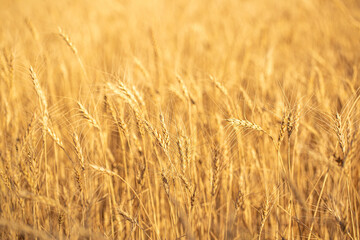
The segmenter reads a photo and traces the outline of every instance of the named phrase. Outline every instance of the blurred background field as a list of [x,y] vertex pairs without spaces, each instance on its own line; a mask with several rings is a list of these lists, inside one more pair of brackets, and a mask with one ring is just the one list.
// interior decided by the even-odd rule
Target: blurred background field
[[359,114],[360,2],[353,0],[253,0],[134,1],[112,0],[96,1],[0,0],[0,239],[360,239]]

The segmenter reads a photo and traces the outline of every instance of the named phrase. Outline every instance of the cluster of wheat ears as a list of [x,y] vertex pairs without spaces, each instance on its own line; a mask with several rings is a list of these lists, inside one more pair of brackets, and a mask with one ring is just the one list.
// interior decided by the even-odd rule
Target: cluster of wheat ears
[[141,1],[106,0],[102,1],[1,0],[0,8],[0,239],[360,239],[360,135],[359,131],[360,83],[360,3],[356,0],[288,0],[215,0],[173,1],[161,0]]

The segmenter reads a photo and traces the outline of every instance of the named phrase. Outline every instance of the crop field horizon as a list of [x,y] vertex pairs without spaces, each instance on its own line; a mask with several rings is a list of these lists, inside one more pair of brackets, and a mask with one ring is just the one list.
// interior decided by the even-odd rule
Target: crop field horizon
[[156,0],[102,0],[53,1],[49,0],[0,0],[0,239],[214,239],[360,239],[360,100],[360,2],[355,0],[208,0],[179,1]]

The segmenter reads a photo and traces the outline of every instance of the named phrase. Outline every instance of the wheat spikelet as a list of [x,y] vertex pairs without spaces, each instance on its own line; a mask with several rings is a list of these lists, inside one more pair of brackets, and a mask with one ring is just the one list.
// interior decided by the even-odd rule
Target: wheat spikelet
[[341,117],[338,113],[336,114],[334,130],[336,134],[340,148],[341,149],[344,156],[345,156],[346,151],[345,140],[343,132],[343,128],[341,118]]
[[[286,112],[284,112],[280,127],[278,139],[277,144],[277,148],[279,151],[282,142],[284,138],[286,129],[287,129],[287,124],[288,118]],[[289,114],[288,115],[289,117]]]
[[244,98],[245,102],[249,107],[250,109],[254,109],[254,105],[253,102],[247,93],[240,84],[239,88]]
[[135,97],[135,98],[137,101],[141,106],[143,108],[145,107],[145,103],[143,98],[140,93],[136,88],[135,86],[132,86],[132,91]]
[[61,149],[65,150],[64,144],[63,143],[60,139],[59,136],[58,138],[54,131],[49,128],[51,127],[46,127],[46,130],[51,137],[54,141]]
[[145,124],[146,129],[150,134],[154,136],[154,137],[157,141],[161,148],[167,153],[168,149],[167,143],[163,137],[159,134],[157,130],[153,128],[151,124],[148,121],[144,120],[143,119],[144,126]]
[[219,82],[212,76],[210,75],[209,77],[210,79],[215,85],[225,96],[229,97],[229,95],[227,89]]
[[61,231],[62,226],[63,227],[65,220],[65,213],[62,211],[60,211],[58,215],[58,226]]
[[109,88],[113,90],[116,93],[124,98],[128,101],[130,105],[139,106],[139,104],[134,94],[119,80],[118,82],[117,80],[117,85],[115,85],[109,82],[108,84]]
[[164,171],[163,172],[162,170],[161,175],[163,186],[168,197],[169,197],[170,191],[169,182],[167,177]]
[[237,196],[236,194],[235,204],[234,202],[236,211],[239,211],[240,209],[244,210],[245,206],[244,195],[242,191],[240,190],[239,189]]
[[153,51],[154,62],[155,70],[155,78],[157,82],[159,81],[160,71],[160,53],[158,45],[154,35],[153,29],[151,28],[150,27],[149,33],[152,47]]
[[76,55],[78,55],[78,53],[77,49],[71,41],[68,35],[67,36],[59,26],[58,28],[58,32],[60,36],[70,48],[72,52]]
[[348,146],[348,150],[349,152],[349,148],[352,143],[353,137],[354,136],[353,127],[350,117],[346,120],[345,130],[346,128],[346,145]]
[[184,151],[183,142],[181,138],[179,136],[176,142],[179,154],[180,163],[181,165],[181,170],[183,174],[186,170],[187,163],[185,159],[185,155]]
[[22,142],[22,147],[20,151],[20,153],[23,153],[24,150],[27,145],[30,138],[31,138],[30,134],[31,135],[33,128],[35,119],[37,118],[36,113],[34,113],[26,129],[25,134],[22,141],[23,143]]
[[74,169],[75,181],[78,189],[80,193],[81,192],[83,191],[83,187],[80,173],[79,172],[75,167]]
[[123,218],[131,223],[133,223],[137,224],[137,222],[134,218],[130,216],[130,214],[124,211],[119,208],[117,208],[117,211]]
[[192,191],[191,181],[190,183],[184,174],[180,173],[178,175],[181,181],[184,185],[187,190],[191,193]]
[[[351,237],[350,232],[348,228],[348,222],[346,218],[346,214],[344,212],[342,208],[342,211],[340,211],[336,208],[336,209],[331,208],[328,206],[326,206],[326,208],[331,215],[335,218],[335,220],[339,227],[342,232],[343,233],[348,235],[349,237],[349,234],[351,239]],[[335,205],[334,200],[332,202],[333,205]]]
[[160,112],[160,121],[162,129],[162,133],[164,137],[164,141],[166,148],[168,148],[170,144],[170,138],[168,130],[165,123],[164,117]]
[[103,168],[103,167],[92,164],[89,164],[90,167],[95,170],[109,175],[112,176],[116,176],[118,175],[114,172],[108,169]]
[[5,174],[1,169],[0,171],[0,176],[3,181],[5,185],[8,189],[10,191],[12,191],[12,185],[10,181],[10,178],[6,175],[8,174]]
[[117,126],[125,135],[126,133],[126,129],[127,127],[125,122],[119,118],[115,109],[112,102],[111,103],[105,94],[105,105],[109,108],[111,115]]
[[184,141],[185,155],[184,161],[187,165],[188,166],[190,167],[190,162],[192,157],[191,146],[191,142],[190,138],[186,137],[188,136],[183,136]]
[[60,211],[58,215],[58,225],[60,230],[63,225],[65,220],[65,213],[62,211]]
[[258,125],[247,120],[231,119],[226,119],[226,121],[230,123],[232,126],[237,127],[242,127],[248,129],[252,129],[261,132],[265,133],[274,143],[274,140],[272,136],[266,131],[261,127]]
[[185,98],[183,94],[177,89],[175,87],[171,87],[169,90],[171,93],[171,95],[177,97],[180,101],[185,103],[187,102],[187,98]]
[[247,120],[231,119],[226,119],[226,121],[230,123],[232,125],[238,127],[242,127],[256,130],[262,132],[266,133],[266,131],[264,130],[258,125]]
[[150,76],[148,72],[140,61],[139,59],[135,58],[134,57],[134,61],[135,65],[140,71],[144,76],[147,79],[145,80],[149,80]]
[[270,207],[269,200],[267,197],[263,205],[261,212],[261,221],[260,226],[259,235],[258,239],[260,240],[261,238],[262,231],[265,225],[265,223],[268,217],[270,212]]
[[289,110],[287,117],[283,116],[288,119],[282,119],[282,124],[285,124],[286,121],[287,125],[287,129],[288,137],[290,138],[293,132],[296,131],[297,131],[299,125],[299,121],[301,113],[301,104],[297,105],[295,110],[293,111]]
[[194,207],[196,198],[196,184],[191,195],[190,199],[190,203],[191,207]]
[[0,77],[3,79],[5,79],[7,85],[9,86],[10,84],[8,79],[6,75],[7,75],[6,72],[6,64],[7,66],[5,58],[2,56],[0,56]]
[[293,119],[293,128],[291,129],[290,136],[293,131],[298,131],[300,118],[301,116],[301,110],[302,112],[301,106],[302,108],[301,104],[298,104],[296,108],[295,115]]
[[294,128],[294,117],[292,111],[290,110],[287,116],[287,127],[286,125],[287,129],[287,132],[289,137],[290,137],[292,132]]
[[[37,94],[39,98],[42,108],[44,115],[48,115],[48,107],[46,99],[44,94],[39,83],[39,81],[36,74],[33,69],[31,65],[29,68],[30,74],[31,77]],[[44,124],[46,125],[45,122]]]
[[5,79],[9,81],[7,81],[10,88],[11,89],[12,89],[14,78],[14,56],[13,52],[7,53],[9,52],[4,49],[3,53],[7,68],[8,72],[8,78]]
[[85,169],[85,160],[82,149],[78,135],[77,135],[75,131],[72,136],[73,142],[73,146],[75,150],[77,158],[78,158],[82,171],[86,170]]
[[189,93],[189,92],[183,80],[179,74],[176,74],[176,78],[178,81],[181,87],[183,94],[188,101],[189,101],[193,104],[195,104],[195,102]]
[[146,161],[144,165],[144,163],[140,164],[138,165],[140,165],[139,168],[139,172],[136,177],[137,181],[138,184],[140,185],[144,185],[145,177],[146,165]]
[[113,83],[108,82],[108,87],[127,102],[130,106],[134,113],[136,119],[136,123],[138,127],[141,136],[144,136],[144,126],[142,121],[143,117],[143,113],[139,106],[139,104],[134,95],[129,89],[125,87],[125,86],[122,82],[118,81],[117,83],[119,83],[117,85],[111,84]]
[[359,134],[360,133],[356,132],[351,139],[351,141],[349,145],[348,151],[346,155],[345,160],[352,162],[356,157],[358,153],[358,146],[360,146],[359,138]]
[[35,183],[34,179],[31,174],[29,170],[25,167],[25,165],[24,161],[20,161],[19,164],[19,169],[20,171],[24,177],[26,181],[29,185],[32,192],[35,192],[33,191],[35,188]]
[[101,131],[100,125],[97,122],[89,113],[83,105],[78,101],[77,100],[77,104],[79,108],[79,111],[82,117],[88,121],[92,126],[100,131]]
[[33,24],[29,18],[25,18],[25,22],[32,35],[37,42],[39,40],[39,36],[38,32]]
[[219,180],[220,159],[220,151],[219,149],[215,147],[212,152],[212,173],[211,190],[211,194],[213,197],[217,193]]

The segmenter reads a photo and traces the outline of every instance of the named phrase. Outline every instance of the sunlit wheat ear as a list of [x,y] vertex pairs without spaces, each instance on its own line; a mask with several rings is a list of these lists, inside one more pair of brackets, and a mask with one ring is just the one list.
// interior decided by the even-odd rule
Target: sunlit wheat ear
[[261,221],[260,226],[259,235],[258,239],[260,240],[261,239],[261,235],[264,227],[265,225],[265,223],[269,215],[270,211],[270,202],[268,198],[266,198],[265,202],[263,204],[261,211]]
[[115,86],[110,83],[107,84],[113,89],[117,89],[120,90],[119,95],[123,95],[130,103],[135,105],[138,106],[139,106],[139,104],[133,92],[129,89],[119,80],[118,82],[117,80],[117,85]]
[[358,132],[355,132],[352,138],[351,137],[351,142],[350,142],[348,151],[346,156],[346,160],[350,162],[352,162],[358,155],[360,143],[360,137]]
[[290,132],[290,136],[293,131],[297,132],[299,128],[299,124],[302,111],[302,105],[299,103],[296,108],[295,115],[293,119],[294,123],[293,121],[293,127]]
[[354,131],[352,123],[351,118],[349,117],[346,122],[345,128],[346,130],[346,143],[348,147],[348,151],[347,149],[348,152],[350,147],[351,146],[354,135]]
[[77,57],[78,53],[77,49],[71,41],[68,35],[65,34],[63,30],[59,27],[58,26],[58,31],[60,36],[70,48],[73,53],[74,53]]
[[180,165],[181,173],[184,174],[185,174],[186,170],[190,167],[191,151],[191,144],[190,139],[186,136],[184,134],[181,130],[176,140],[176,144],[179,155]]
[[4,61],[5,59],[5,64],[7,68],[7,75],[8,75],[5,79],[7,83],[11,90],[13,86],[14,74],[14,53],[12,52],[6,51],[6,49],[4,49],[3,51]]
[[254,109],[254,104],[250,97],[245,90],[240,84],[239,87],[239,88],[242,94],[246,104],[247,104],[250,109]]
[[336,115],[335,122],[334,130],[336,134],[338,142],[338,143],[343,154],[343,156],[345,156],[346,150],[345,139],[343,131],[343,128],[341,116],[337,113]]
[[154,62],[156,74],[155,78],[157,82],[160,74],[160,54],[159,47],[155,38],[154,34],[153,29],[150,28],[149,32],[151,43],[153,50]]
[[[343,212],[345,211],[340,211],[337,209],[330,208],[329,206],[326,206],[326,210],[334,217],[336,222],[338,225],[338,226],[342,232],[342,233],[347,234],[351,238],[350,232],[348,228],[348,221],[346,218],[346,213]],[[335,203],[332,204],[335,205]],[[344,210],[343,208],[342,210]]]
[[134,57],[134,61],[135,65],[140,71],[146,79],[147,80],[151,79],[150,78],[150,75],[146,69],[140,61],[139,59],[135,58]]
[[160,120],[162,131],[162,133],[164,137],[164,142],[166,146],[166,148],[169,148],[170,142],[170,138],[168,130],[166,126],[164,117],[160,112]]
[[168,197],[169,197],[170,191],[169,181],[166,174],[164,170],[161,172],[161,176],[164,189]]
[[37,30],[30,19],[29,18],[25,18],[25,22],[33,37],[37,42],[39,39],[39,35]]
[[61,229],[65,221],[65,212],[63,211],[59,211],[58,218],[58,225],[59,229]]
[[144,110],[145,104],[145,102],[143,97],[140,93],[135,86],[132,86],[132,91],[137,101],[141,106]]
[[51,137],[54,141],[61,149],[65,150],[64,144],[63,143],[60,139],[50,127],[47,127],[46,130]]
[[220,151],[216,146],[212,151],[212,172],[211,191],[211,195],[214,196],[216,195],[218,188],[219,179],[220,163]]
[[190,203],[191,207],[194,207],[197,195],[196,194],[196,184],[195,187],[193,189],[192,193],[190,197]]
[[176,142],[179,154],[180,163],[181,165],[181,170],[183,174],[186,170],[187,164],[185,160],[185,155],[184,151],[183,142],[181,138],[179,137],[178,137]]
[[10,179],[6,173],[1,170],[0,171],[0,176],[3,182],[9,191],[11,192],[13,189]]
[[182,89],[183,94],[187,100],[188,99],[192,104],[195,104],[195,102],[191,95],[189,93],[188,89],[185,84],[183,80],[179,74],[176,74],[176,78],[178,81]]
[[277,146],[276,144],[278,150],[280,149],[281,145],[282,142],[285,136],[285,134],[287,127],[287,123],[289,122],[287,122],[289,118],[289,114],[290,113],[284,112],[281,123],[280,127],[279,134],[277,142]]
[[[295,110],[293,111],[289,110],[289,114],[288,112],[286,119],[287,117],[287,129],[288,137],[291,137],[292,133],[296,131],[297,131],[299,124],[300,117],[301,113],[301,104],[297,105]],[[285,123],[284,118],[282,121],[282,124]]]
[[136,218],[135,220],[134,218],[130,216],[130,214],[124,211],[119,208],[117,208],[117,210],[118,214],[122,216],[125,220],[130,222],[131,223],[137,224]]
[[40,101],[42,110],[44,115],[48,115],[48,105],[44,94],[39,83],[39,81],[36,74],[33,69],[31,65],[29,68],[30,74],[30,76],[33,82],[35,89]]
[[[131,108],[134,112],[136,120],[137,125],[141,136],[144,136],[144,125],[142,121],[144,113],[143,112],[136,98],[132,92],[120,81],[119,80],[117,85],[116,85],[110,82],[107,83],[108,86],[110,90],[127,102]],[[144,105],[145,107],[145,104],[141,104]]]
[[77,102],[78,108],[79,106],[79,111],[82,117],[87,120],[89,124],[100,131],[101,131],[100,125],[98,123],[89,113],[83,105],[79,102]]
[[28,142],[31,138],[32,131],[34,126],[35,119],[37,118],[37,114],[35,113],[34,112],[33,116],[32,116],[30,121],[27,126],[25,134],[23,138],[23,145],[20,151],[20,153],[23,153],[25,149],[27,146]]
[[191,183],[185,175],[181,173],[178,173],[178,176],[181,181],[190,194],[192,193],[192,185]]
[[229,97],[229,95],[227,89],[219,82],[211,75],[209,75],[210,80],[215,84],[215,85],[225,96]]
[[230,123],[232,126],[237,127],[241,127],[247,129],[252,129],[261,132],[265,133],[272,141],[274,141],[272,136],[260,126],[247,120],[231,119],[226,119],[226,121]]
[[166,153],[168,153],[168,147],[167,143],[163,137],[159,133],[148,121],[144,120],[143,121],[143,122],[147,131],[155,138],[160,146],[164,151]]
[[95,170],[102,173],[112,176],[116,176],[119,175],[114,172],[108,169],[104,168],[103,167],[92,164],[88,164],[88,166],[94,170]]
[[75,150],[77,158],[78,158],[80,165],[83,171],[85,170],[85,160],[82,149],[78,135],[74,132],[72,136],[73,142],[73,146]]
[[183,136],[185,145],[185,161],[188,166],[189,167],[190,167],[192,156],[191,141],[189,137],[185,136]]
[[107,96],[105,94],[105,104],[108,108],[113,119],[114,122],[115,120],[116,125],[118,128],[120,134],[120,130],[125,134],[126,134],[126,130],[127,126],[125,122],[119,117],[114,107],[113,103],[109,100]]
[[244,210],[245,208],[245,198],[243,193],[240,189],[237,194],[234,202],[236,212],[235,214],[235,218],[240,210]]
[[74,172],[76,185],[80,193],[81,192],[83,191],[83,188],[81,176],[77,168],[75,166],[74,168]]

